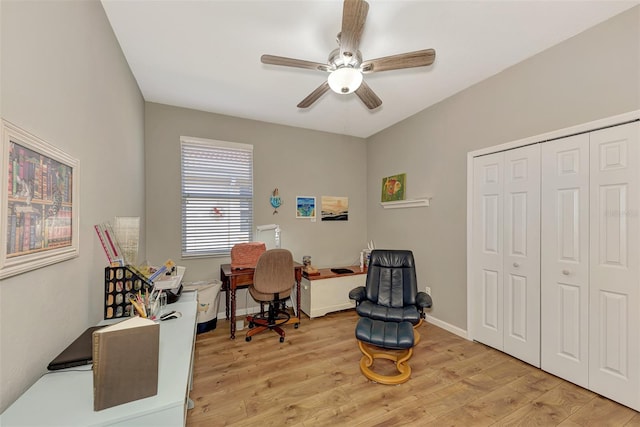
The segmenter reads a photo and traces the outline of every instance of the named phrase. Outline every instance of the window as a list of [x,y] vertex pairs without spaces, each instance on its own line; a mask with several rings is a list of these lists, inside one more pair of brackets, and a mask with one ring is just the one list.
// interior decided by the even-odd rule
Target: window
[[215,256],[228,256],[233,245],[251,241],[253,228],[253,145],[185,137],[181,137],[182,249],[182,257]]

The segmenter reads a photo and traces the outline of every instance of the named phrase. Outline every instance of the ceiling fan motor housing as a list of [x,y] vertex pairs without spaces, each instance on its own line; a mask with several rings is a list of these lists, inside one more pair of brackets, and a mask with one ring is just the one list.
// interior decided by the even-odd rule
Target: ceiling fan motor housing
[[362,62],[362,53],[358,50],[355,55],[351,55],[350,57],[341,55],[340,53],[340,49],[336,47],[329,55],[328,59],[328,63],[332,70],[347,66],[347,67],[358,68]]

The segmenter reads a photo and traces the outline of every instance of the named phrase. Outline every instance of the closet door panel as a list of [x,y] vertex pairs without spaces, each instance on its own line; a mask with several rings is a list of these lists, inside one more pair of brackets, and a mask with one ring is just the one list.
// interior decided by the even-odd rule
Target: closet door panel
[[589,333],[588,324],[589,280],[589,135],[583,134],[542,144],[542,188],[541,201],[542,205],[541,256],[541,368],[584,387],[588,386],[588,353]]
[[535,366],[540,367],[540,146],[537,144],[504,152],[504,312],[504,351]]
[[503,217],[503,153],[498,153],[474,159],[473,233],[472,294],[474,309],[472,315],[472,337],[476,340],[501,350],[503,349]]
[[591,237],[590,258],[591,271],[590,286],[590,389],[636,409],[640,409],[640,292],[640,124],[636,122],[593,132],[590,137],[591,157],[591,210],[590,233]]

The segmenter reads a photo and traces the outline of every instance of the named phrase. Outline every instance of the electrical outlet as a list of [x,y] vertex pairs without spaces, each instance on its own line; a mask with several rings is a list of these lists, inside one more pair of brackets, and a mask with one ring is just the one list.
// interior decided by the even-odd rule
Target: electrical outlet
[[431,289],[428,285],[426,288],[425,286],[425,291],[427,295],[431,296]]

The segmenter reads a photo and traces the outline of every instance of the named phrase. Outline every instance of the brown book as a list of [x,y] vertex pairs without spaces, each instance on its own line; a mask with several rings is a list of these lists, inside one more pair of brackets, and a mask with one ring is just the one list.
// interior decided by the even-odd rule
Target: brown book
[[139,317],[134,317],[93,332],[93,372],[94,410],[98,411],[132,401],[156,395],[158,386],[159,331],[160,325],[151,320]]

